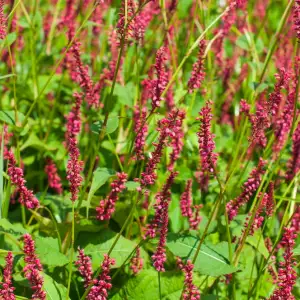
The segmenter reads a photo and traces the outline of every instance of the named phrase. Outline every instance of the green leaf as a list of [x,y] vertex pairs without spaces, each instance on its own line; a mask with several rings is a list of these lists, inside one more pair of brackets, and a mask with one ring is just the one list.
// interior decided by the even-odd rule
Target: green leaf
[[17,75],[15,74],[8,74],[6,75],[0,76],[0,80],[9,78]]
[[139,186],[140,188],[140,183],[138,182],[133,181],[129,181],[125,183],[126,188],[130,191],[135,191]]
[[[229,274],[238,270],[229,264],[228,246],[228,242],[222,242],[216,245],[202,245],[196,261],[194,270],[199,272],[200,274],[212,276],[216,277],[222,275]],[[172,233],[168,235],[167,246],[172,253],[176,256],[184,258],[192,258],[195,254],[199,241],[198,237],[191,235],[181,235]]]
[[[86,232],[78,234],[76,241],[77,246],[79,246],[84,249],[86,255],[90,255],[92,258],[92,262],[94,270],[98,268],[102,262],[105,254],[107,254],[114,242],[118,234],[108,229],[104,229],[99,232],[95,233]],[[133,250],[137,245],[137,244],[121,236],[110,255],[112,258],[116,259],[116,263],[113,268],[119,268]]]
[[114,96],[115,94],[118,98],[118,102],[119,102],[124,105],[126,105],[130,107],[133,107],[134,99],[135,86],[134,85],[131,81],[124,86],[120,85],[121,84],[116,83],[114,90]]
[[241,37],[240,35],[236,41],[236,45],[243,49],[244,50],[248,50],[246,51],[250,50],[250,46],[247,39],[246,35],[242,35]]
[[48,275],[44,273],[42,273],[42,275],[44,279],[43,289],[44,289],[47,295],[47,300],[62,300],[69,299],[71,298],[67,297],[67,288],[61,284],[58,283],[52,278]]
[[299,245],[293,250],[293,254],[296,256],[300,255],[300,245]]
[[12,33],[7,34],[6,39],[6,45],[7,47],[12,45],[16,39],[17,38],[17,34],[16,32],[12,32]]
[[66,265],[69,261],[67,257],[59,251],[58,242],[58,240],[51,237],[37,237],[35,240],[36,247],[36,251],[40,259],[42,264],[51,267],[62,266]]
[[26,231],[21,224],[18,223],[12,224],[6,219],[1,219],[0,222],[0,232],[3,232],[8,233],[18,238],[22,236],[22,235],[26,233]]
[[52,151],[57,149],[57,146],[56,146],[52,144],[52,145],[48,143],[47,144],[43,142],[42,141],[41,139],[37,137],[35,133],[32,133],[25,142],[20,149],[22,151],[29,147],[35,148],[39,150],[43,150],[42,149],[49,151]]
[[248,236],[246,241],[252,246],[260,252],[264,257],[264,258],[268,258],[269,254],[269,252],[265,245],[264,240],[262,236],[261,229],[260,229],[256,231],[253,236]]
[[[0,113],[0,120],[10,125],[16,125],[15,116],[15,111],[11,110],[1,110]],[[17,112],[17,116],[18,122],[22,122],[23,121],[25,117],[21,112]]]
[[87,201],[87,205],[86,210],[87,218],[89,217],[89,213],[90,203],[92,198],[96,192],[101,186],[105,184],[110,177],[114,175],[114,171],[111,170],[106,168],[98,168],[94,171],[91,187],[88,196]]
[[[112,133],[118,128],[119,124],[119,117],[117,116],[111,116],[113,117],[109,117],[107,122],[106,131],[104,131],[108,134],[110,134]],[[91,125],[91,129],[93,133],[99,134],[101,130],[103,122],[104,121],[99,121]]]

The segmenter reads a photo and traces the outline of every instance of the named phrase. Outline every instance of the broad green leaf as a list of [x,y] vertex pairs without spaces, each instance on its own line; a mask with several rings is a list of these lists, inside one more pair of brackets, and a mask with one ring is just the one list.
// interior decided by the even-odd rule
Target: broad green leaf
[[133,181],[129,181],[125,183],[126,188],[130,191],[135,191],[139,186],[140,188],[140,183],[138,182]]
[[44,273],[42,273],[42,275],[44,279],[43,289],[44,289],[47,295],[47,300],[62,300],[69,299],[71,298],[67,297],[67,288],[61,284],[58,283],[52,278],[48,275]]
[[26,233],[26,231],[21,224],[17,223],[16,224],[12,224],[6,219],[1,219],[0,222],[0,232],[3,232],[8,233],[16,237],[17,238],[21,237],[22,235]]
[[118,98],[118,102],[119,102],[124,105],[126,105],[130,107],[133,107],[134,97],[135,88],[133,84],[134,83],[128,82],[125,86],[119,85],[121,84],[116,83],[114,91],[114,96],[115,94]]
[[7,33],[6,40],[6,44],[5,46],[7,47],[12,45],[16,39],[17,38],[17,34],[16,32],[12,32],[8,34]]
[[[15,115],[15,111],[9,110],[1,110],[0,113],[0,121],[2,121],[10,125],[16,125]],[[18,122],[22,122],[23,121],[25,117],[21,112],[17,112],[17,116]]]
[[[118,234],[108,229],[104,229],[99,232],[95,233],[88,232],[84,232],[79,233],[76,240],[76,244],[85,250],[85,254],[92,256],[92,262],[94,270],[98,268],[102,262],[105,254],[107,254],[114,242]],[[131,253],[137,244],[121,236],[110,255],[112,258],[116,259],[116,263],[113,268],[119,268],[125,260]]]
[[[229,274],[238,270],[229,264],[228,255],[228,242],[222,242],[216,245],[207,245],[203,244],[195,262],[195,266],[194,270],[198,272],[203,275],[215,276],[216,277],[222,275]],[[199,241],[198,237],[191,235],[181,235],[172,233],[168,235],[167,246],[172,253],[176,256],[184,258],[192,258],[195,254]]]
[[31,133],[31,134],[26,141],[22,146],[20,149],[22,151],[29,147],[35,148],[39,150],[43,150],[42,149],[49,151],[52,151],[57,149],[57,147],[53,145],[47,143],[47,144],[43,142],[42,141],[41,139],[37,137],[35,133]]
[[261,229],[260,229],[256,231],[253,236],[248,236],[246,241],[256,249],[266,258],[269,256],[269,252],[265,245],[264,240],[264,239],[261,235]]
[[[110,134],[112,133],[118,128],[119,124],[119,117],[117,116],[113,116],[108,118],[107,124],[105,132],[108,134]],[[104,121],[99,121],[93,124],[92,123],[91,129],[93,133],[99,134],[101,130],[103,122]]]
[[98,168],[94,171],[91,187],[88,195],[87,202],[86,212],[87,214],[87,219],[89,216],[89,209],[91,200],[94,195],[99,188],[106,183],[109,178],[114,175],[114,172],[112,170],[105,168]]
[[55,239],[51,237],[37,237],[35,240],[36,247],[36,251],[43,265],[47,265],[51,267],[62,266],[66,265],[69,261],[69,259],[63,254],[59,251],[58,243],[57,239]]
[[300,245],[299,245],[293,250],[293,254],[296,256],[300,255]]
[[247,52],[250,48],[250,46],[247,38],[246,35],[241,35],[241,37],[240,35],[236,41],[236,45],[243,49],[243,50],[247,50]]

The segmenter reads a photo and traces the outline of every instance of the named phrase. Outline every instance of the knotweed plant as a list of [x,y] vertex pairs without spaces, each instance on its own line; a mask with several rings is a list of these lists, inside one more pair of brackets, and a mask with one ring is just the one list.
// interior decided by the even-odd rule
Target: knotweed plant
[[283,300],[300,299],[299,267],[300,263],[300,99],[300,0],[94,0],[0,1],[0,299],[111,300],[129,299],[134,300],[260,299]]

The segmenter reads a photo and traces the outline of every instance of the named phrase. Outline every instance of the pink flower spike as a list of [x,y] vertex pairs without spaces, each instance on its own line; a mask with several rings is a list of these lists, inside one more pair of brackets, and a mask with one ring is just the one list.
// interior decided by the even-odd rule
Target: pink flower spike
[[97,215],[97,219],[101,220],[101,221],[105,220],[109,220],[114,212],[116,203],[119,198],[119,194],[126,188],[125,184],[127,180],[127,174],[123,172],[124,173],[117,173],[117,175],[118,179],[114,180],[111,184],[111,188],[112,188],[110,193],[105,200],[101,200],[98,207],[96,209]]
[[39,207],[39,201],[34,195],[32,190],[28,190],[26,186],[25,185],[26,181],[24,178],[23,170],[20,168],[16,166],[16,160],[12,151],[8,151],[5,158],[8,160],[8,174],[13,185],[18,189],[20,196],[19,202],[23,205],[28,209],[33,209]]
[[296,0],[294,4],[294,11],[293,15],[294,23],[294,29],[296,33],[296,38],[297,36],[298,41],[300,41],[300,0]]
[[5,267],[3,271],[3,281],[4,282],[0,283],[2,287],[0,289],[0,298],[6,300],[14,300],[16,299],[14,293],[15,288],[13,287],[12,282],[13,262],[13,257],[12,252],[9,251],[5,259],[6,263]]
[[135,144],[134,148],[135,158],[137,160],[143,160],[144,158],[144,149],[146,138],[148,131],[148,126],[146,122],[147,111],[146,107],[144,107],[140,110],[138,106],[135,106],[134,117],[134,130],[137,135],[135,139]]
[[144,262],[143,263],[143,258],[141,256],[140,251],[140,247],[137,247],[135,255],[131,258],[130,263],[130,268],[133,272],[134,275],[136,275],[142,270]]
[[57,168],[54,162],[49,158],[47,159],[47,163],[45,167],[45,173],[47,174],[48,178],[48,183],[49,187],[55,190],[58,194],[62,194],[62,188],[61,179],[58,174],[57,172]]
[[204,107],[201,110],[199,114],[200,116],[198,120],[200,120],[200,126],[198,134],[199,151],[201,162],[201,168],[200,166],[201,173],[201,177],[208,179],[203,182],[206,182],[206,185],[201,187],[205,191],[207,188],[209,174],[213,174],[214,172],[217,160],[218,154],[214,153],[215,145],[214,139],[215,135],[211,133],[211,121],[213,116],[211,108],[212,102],[208,101]]
[[102,263],[101,268],[102,271],[98,278],[93,281],[94,283],[87,297],[87,300],[106,300],[108,297],[108,292],[112,287],[111,281],[111,277],[109,275],[111,265],[112,267],[115,263],[115,260],[110,258],[107,254],[104,254],[104,259]]
[[91,259],[89,256],[85,255],[84,250],[79,248],[78,251],[79,251],[78,255],[77,260],[75,263],[80,274],[83,278],[84,282],[84,287],[87,288],[92,281],[93,276],[93,272],[92,268]]
[[199,89],[205,77],[204,64],[204,57],[206,44],[205,40],[201,40],[199,44],[199,52],[197,60],[194,64],[191,76],[188,82],[188,87],[189,93],[192,93],[195,89]]
[[296,298],[292,294],[292,290],[296,282],[297,274],[293,267],[296,265],[295,260],[293,256],[293,248],[295,244],[295,240],[297,236],[292,228],[285,228],[285,230],[281,242],[285,250],[283,257],[284,257],[284,261],[280,263],[280,267],[278,271],[277,289],[275,290],[273,294],[268,300],[277,300],[281,299],[288,300],[293,300]]
[[4,15],[4,0],[0,0],[0,38],[1,40],[5,39],[7,34],[6,17]]
[[229,217],[230,222],[238,213],[239,208],[241,207],[249,201],[251,197],[256,191],[260,185],[262,179],[262,175],[265,173],[264,166],[266,165],[266,161],[264,161],[261,157],[260,159],[257,168],[254,168],[250,174],[250,176],[246,182],[244,183],[242,188],[243,192],[236,198],[227,203],[226,209]]
[[185,265],[182,260],[179,258],[177,258],[177,264],[179,268],[179,269],[183,271],[185,276],[184,284],[183,299],[186,300],[196,300],[200,299],[200,291],[198,290],[197,286],[193,284],[193,272],[194,266],[191,261],[192,260],[188,260]]
[[32,299],[46,300],[46,292],[42,290],[44,280],[41,274],[40,273],[43,269],[41,264],[40,261],[35,253],[35,244],[32,238],[28,233],[23,236],[24,240],[24,256],[25,266],[23,269],[24,272],[26,277],[29,281],[34,292],[33,296],[32,294]]

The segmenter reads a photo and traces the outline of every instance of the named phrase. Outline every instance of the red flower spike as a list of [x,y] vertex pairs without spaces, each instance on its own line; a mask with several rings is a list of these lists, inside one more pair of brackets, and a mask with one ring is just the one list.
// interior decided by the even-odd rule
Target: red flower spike
[[3,271],[3,282],[1,283],[0,284],[2,286],[0,289],[0,298],[6,300],[15,300],[16,298],[14,294],[14,291],[15,289],[12,284],[13,261],[13,257],[12,252],[9,251],[5,259],[6,263],[5,267]]
[[47,175],[48,179],[48,183],[49,187],[55,190],[58,194],[62,194],[62,186],[61,179],[58,174],[57,172],[57,168],[55,164],[52,160],[48,158],[47,161],[47,163],[45,167],[45,172]]
[[78,255],[77,260],[75,263],[80,274],[83,278],[84,282],[84,287],[87,288],[92,281],[93,275],[93,273],[91,259],[89,256],[85,255],[84,250],[79,248],[78,251],[79,251]]

